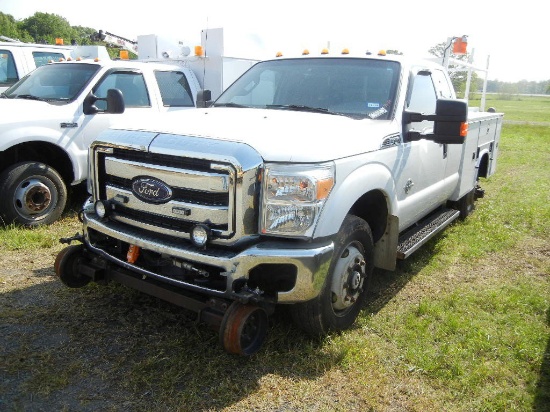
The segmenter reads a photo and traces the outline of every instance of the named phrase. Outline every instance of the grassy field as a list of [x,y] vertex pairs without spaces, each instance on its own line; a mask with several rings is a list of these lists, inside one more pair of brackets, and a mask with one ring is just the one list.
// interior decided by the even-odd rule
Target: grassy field
[[[486,109],[493,107],[499,112],[504,112],[506,121],[521,121],[529,123],[550,122],[550,96],[524,97],[526,96],[510,95],[503,96],[497,95],[488,95],[485,106]],[[479,107],[481,102],[479,98],[470,101],[470,106]]]
[[288,314],[280,309],[271,320],[268,341],[259,353],[249,358],[232,357],[221,350],[216,332],[196,324],[184,310],[116,285],[66,289],[55,279],[52,264],[61,246],[57,240],[81,229],[73,210],[53,226],[29,231],[12,227],[0,229],[0,410],[141,411],[482,411],[550,411],[550,126],[534,124],[550,121],[550,98],[509,98],[487,101],[510,120],[523,121],[527,124],[504,124],[496,175],[482,182],[486,195],[478,200],[474,214],[442,233],[392,272],[377,270],[368,304],[353,329],[312,342],[291,325]]

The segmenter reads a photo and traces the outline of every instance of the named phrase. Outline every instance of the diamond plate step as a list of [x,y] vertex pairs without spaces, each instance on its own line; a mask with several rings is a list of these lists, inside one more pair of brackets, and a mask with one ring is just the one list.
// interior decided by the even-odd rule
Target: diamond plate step
[[459,217],[460,213],[458,210],[450,209],[443,209],[442,211],[430,216],[412,228],[403,233],[399,238],[398,242],[397,255],[397,259],[405,259],[408,257],[435,235],[441,231]]

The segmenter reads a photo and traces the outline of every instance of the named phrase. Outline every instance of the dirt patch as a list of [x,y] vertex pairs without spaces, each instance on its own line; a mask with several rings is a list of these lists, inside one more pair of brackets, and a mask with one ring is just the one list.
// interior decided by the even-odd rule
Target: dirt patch
[[[99,286],[91,284],[81,289],[68,289],[56,278],[53,267],[56,255],[64,246],[60,244],[33,252],[0,250],[0,410],[13,411],[95,411],[244,410],[296,410],[300,400],[307,400],[310,410],[333,410],[368,409],[373,405],[387,405],[379,410],[414,410],[421,405],[432,408],[439,403],[437,390],[426,384],[421,375],[398,381],[381,368],[400,361],[398,355],[381,354],[371,362],[380,367],[363,371],[355,368],[347,369],[340,363],[343,354],[331,351],[332,345],[326,343],[321,349],[294,329],[282,311],[271,320],[270,336],[264,351],[252,359],[229,357],[219,345],[217,333],[194,322],[194,316],[182,309],[118,285]],[[547,245],[540,240],[532,240],[509,252],[505,261],[499,256],[489,256],[478,263],[479,276],[464,273],[459,266],[447,269],[440,279],[401,271],[394,273],[378,272],[368,312],[375,313],[389,302],[399,300],[406,304],[419,298],[434,295],[458,283],[476,288],[498,280],[498,272],[502,267],[521,276],[549,277],[550,255]],[[358,384],[367,376],[385,385],[357,396]],[[358,344],[363,345],[378,337],[374,334]],[[350,339],[358,339],[359,332],[347,334]],[[414,391],[405,393],[403,389],[416,387]]]

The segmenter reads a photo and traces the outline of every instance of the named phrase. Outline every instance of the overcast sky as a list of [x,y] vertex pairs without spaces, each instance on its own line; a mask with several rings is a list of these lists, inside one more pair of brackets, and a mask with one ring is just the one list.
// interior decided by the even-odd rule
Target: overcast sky
[[409,56],[426,56],[429,49],[451,37],[468,35],[468,51],[474,50],[474,64],[485,68],[489,57],[489,79],[515,82],[520,80],[541,81],[550,79],[550,58],[547,50],[548,34],[548,13],[541,8],[543,3],[533,0],[510,2],[488,0],[426,1],[398,0],[365,1],[357,0],[314,1],[284,0],[271,1],[223,0],[172,1],[168,0],[143,1],[115,0],[106,1],[44,0],[0,0],[0,11],[19,20],[32,16],[36,12],[53,13],[65,18],[73,26],[84,26],[106,31],[134,40],[140,35],[153,34],[172,39],[187,41],[190,46],[200,43],[200,29],[224,27],[225,54],[234,57],[266,58],[274,56],[277,51],[293,55],[306,48],[313,52],[329,45],[334,52],[346,47],[354,51],[389,49],[398,50]]

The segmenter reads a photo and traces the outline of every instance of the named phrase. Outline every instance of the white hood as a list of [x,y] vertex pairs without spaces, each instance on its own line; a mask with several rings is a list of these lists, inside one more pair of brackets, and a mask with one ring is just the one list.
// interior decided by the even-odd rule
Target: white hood
[[25,99],[14,99],[0,98],[0,111],[1,115],[0,122],[0,126],[10,125],[23,122],[27,126],[34,124],[44,125],[53,122],[57,124],[61,121],[71,121],[74,110],[71,116],[71,105],[64,104],[56,105],[41,101]]
[[372,120],[368,119],[358,120],[343,116],[295,111],[234,108],[210,108],[208,109],[195,109],[152,116],[130,124],[120,123],[116,125],[115,129],[135,130],[174,135],[194,136],[219,140],[240,142],[251,146],[267,161],[294,162],[319,162],[342,158],[379,149],[383,138],[388,135],[396,132],[396,126],[389,121]]

